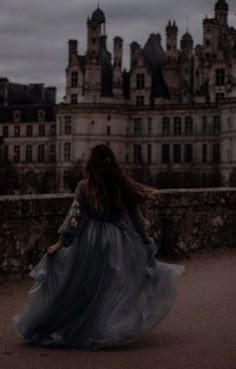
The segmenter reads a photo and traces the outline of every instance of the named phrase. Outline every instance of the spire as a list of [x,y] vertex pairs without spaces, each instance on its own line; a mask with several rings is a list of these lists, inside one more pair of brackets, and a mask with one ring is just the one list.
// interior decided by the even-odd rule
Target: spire
[[189,17],[190,16],[186,15],[186,33],[190,32],[189,31]]

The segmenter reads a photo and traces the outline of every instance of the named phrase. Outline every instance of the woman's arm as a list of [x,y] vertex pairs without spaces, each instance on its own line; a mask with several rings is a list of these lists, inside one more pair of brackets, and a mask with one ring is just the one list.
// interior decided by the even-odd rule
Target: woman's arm
[[81,189],[83,185],[82,181],[80,181],[77,187],[74,195],[74,199],[66,216],[63,222],[57,231],[59,237],[58,241],[54,244],[50,246],[49,246],[47,250],[49,254],[52,254],[64,246],[65,247],[69,246],[73,240],[75,233],[75,232],[79,225],[80,221],[80,201],[82,197],[82,191]]
[[54,244],[48,247],[47,252],[48,254],[52,254],[64,246],[63,240],[60,237],[57,242]]
[[144,217],[142,212],[139,206],[135,209],[135,210],[132,215],[132,219],[134,226],[136,230],[141,236],[144,242],[150,242],[150,237],[147,231],[149,224],[148,220]]

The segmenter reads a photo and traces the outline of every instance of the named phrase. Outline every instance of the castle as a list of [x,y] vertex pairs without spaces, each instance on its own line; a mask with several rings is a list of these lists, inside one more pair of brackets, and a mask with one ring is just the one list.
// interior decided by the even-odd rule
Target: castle
[[[60,190],[65,190],[68,176],[72,164],[79,160],[83,166],[88,157],[91,149],[95,144],[104,143],[110,145],[122,166],[128,171],[139,170],[144,180],[152,179],[152,183],[160,183],[160,178],[165,179],[171,175],[178,180],[181,176],[190,179],[194,176],[199,178],[199,185],[206,183],[206,179],[209,175],[221,177],[223,184],[228,185],[232,176],[236,175],[236,29],[228,24],[229,6],[225,0],[217,0],[214,9],[214,17],[203,19],[203,41],[201,45],[195,45],[192,37],[188,31],[178,41],[178,28],[175,21],[169,21],[166,27],[166,46],[162,46],[161,35],[152,33],[143,47],[134,41],[130,46],[130,70],[123,69],[123,40],[117,35],[113,41],[113,55],[107,50],[106,18],[105,13],[98,7],[87,20],[87,49],[84,55],[79,54],[78,40],[69,40],[68,59],[64,102],[55,106],[55,89],[34,85],[20,87],[2,79],[0,83],[0,134],[3,138],[2,155],[7,155],[21,170],[28,170],[29,166],[40,173],[53,164],[53,170],[57,172]],[[29,96],[41,95],[41,99],[29,101]],[[23,112],[34,109],[37,118]],[[19,99],[20,90],[24,99]],[[50,116],[46,113],[48,109],[52,112]],[[188,185],[184,179],[182,186]],[[30,131],[26,126],[33,126]]]
[[225,0],[216,0],[214,17],[203,19],[203,44],[194,46],[193,37],[187,31],[178,43],[178,28],[175,21],[169,21],[166,27],[166,44],[164,49],[159,34],[151,34],[143,48],[135,41],[130,44],[130,71],[123,70],[123,41],[118,35],[114,39],[113,57],[107,49],[106,20],[105,13],[98,7],[87,21],[87,50],[85,55],[78,54],[78,40],[69,40],[68,63],[66,70],[66,81],[65,102],[57,106],[58,132],[58,168],[62,178],[73,160],[80,159],[82,162],[87,159],[91,148],[97,143],[107,143],[111,146],[123,167],[146,166],[154,177],[167,173],[196,173],[204,179],[208,173],[218,172],[227,184],[236,164],[236,29],[228,24],[229,6]]

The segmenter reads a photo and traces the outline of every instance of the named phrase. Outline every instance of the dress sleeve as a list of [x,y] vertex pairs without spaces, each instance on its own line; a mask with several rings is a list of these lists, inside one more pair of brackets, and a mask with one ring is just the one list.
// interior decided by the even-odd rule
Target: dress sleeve
[[140,207],[137,207],[132,215],[132,220],[135,228],[138,233],[140,233],[140,234],[144,240],[148,240],[149,236],[147,231],[149,224],[148,220],[144,217]]
[[77,230],[79,226],[81,217],[81,209],[82,195],[83,181],[80,181],[76,189],[74,196],[74,198],[68,212],[63,222],[59,228],[58,229],[57,233],[59,234],[59,238],[63,241],[64,245],[64,246],[68,246],[72,241]]
[[157,247],[153,238],[149,235],[148,230],[150,226],[150,222],[144,216],[140,207],[137,207],[134,213],[132,218],[134,226],[136,230],[140,235],[144,243],[148,245],[147,246],[149,250],[151,255],[155,255],[157,252]]

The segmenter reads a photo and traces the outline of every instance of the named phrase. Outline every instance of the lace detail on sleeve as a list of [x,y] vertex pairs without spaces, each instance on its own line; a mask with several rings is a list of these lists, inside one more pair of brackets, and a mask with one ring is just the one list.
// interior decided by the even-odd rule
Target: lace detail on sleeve
[[149,242],[150,239],[147,231],[150,225],[149,221],[144,217],[140,208],[138,207],[134,213],[133,212],[132,219],[133,223],[136,230],[141,236],[145,242]]
[[76,228],[78,227],[81,213],[80,210],[80,204],[78,200],[74,200],[71,207],[70,221],[70,225],[72,228]]
[[61,238],[63,238],[63,235],[66,234],[73,233],[79,227],[81,218],[81,211],[82,191],[83,184],[84,183],[80,182],[75,192],[74,199],[66,216],[63,222],[57,231]]

